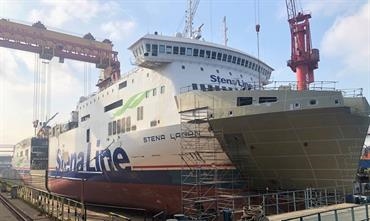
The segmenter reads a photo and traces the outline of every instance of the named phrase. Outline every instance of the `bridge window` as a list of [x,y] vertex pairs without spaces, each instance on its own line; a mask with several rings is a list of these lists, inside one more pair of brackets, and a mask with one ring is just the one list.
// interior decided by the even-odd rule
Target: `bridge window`
[[207,50],[206,51],[206,58],[210,58],[211,54],[211,51]]
[[241,59],[239,56],[237,59],[237,63],[239,66]]
[[199,50],[197,49],[193,49],[193,56],[198,56],[198,54]]
[[248,67],[248,60],[246,60],[245,63],[245,67]]
[[223,54],[222,57],[222,61],[226,61],[227,57],[227,54]]
[[179,47],[175,46],[173,48],[173,54],[178,54],[179,52]]
[[251,97],[237,97],[237,106],[242,106],[251,105],[253,102],[253,98]]
[[241,65],[244,66],[245,60],[246,59],[242,59],[241,61]]
[[204,57],[205,53],[206,52],[202,49],[200,49],[199,57],[200,55],[200,57]]
[[158,54],[158,45],[154,44],[152,46],[152,56],[157,56]]
[[197,84],[194,84],[193,82],[192,86],[192,90],[198,90],[198,88]]
[[217,60],[221,60],[222,56],[222,53],[217,53]]
[[168,46],[167,44],[166,48],[166,52],[167,54],[171,54],[172,52],[172,46]]
[[152,92],[153,96],[156,96],[157,92],[157,89],[155,87]]
[[259,97],[259,103],[266,103],[277,102],[277,97]]
[[235,65],[236,61],[236,56],[233,56],[232,63],[234,63]]
[[227,62],[231,62],[232,58],[232,56],[230,55],[228,55]]
[[159,53],[165,53],[165,45],[159,45]]
[[186,54],[187,56],[191,56],[192,54],[192,48],[187,48],[186,50]]
[[216,59],[216,54],[218,54],[214,51],[212,51],[212,57],[210,58],[215,59]]
[[185,47],[180,47],[180,55],[185,55]]
[[146,52],[150,52],[151,50],[150,51],[151,47],[150,44],[146,44],[145,47],[146,45]]

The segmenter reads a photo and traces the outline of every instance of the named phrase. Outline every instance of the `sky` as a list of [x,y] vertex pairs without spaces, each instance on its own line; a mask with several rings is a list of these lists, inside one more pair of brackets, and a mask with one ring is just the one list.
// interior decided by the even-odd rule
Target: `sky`
[[[186,0],[0,0],[0,17],[30,25],[39,20],[49,29],[80,36],[90,32],[97,40],[110,39],[114,45],[114,50],[118,51],[123,74],[133,68],[132,63],[132,55],[127,48],[143,35],[156,31],[160,34],[171,35],[184,30]],[[320,52],[319,69],[315,71],[315,81],[335,81],[337,89],[350,89],[363,88],[363,94],[370,100],[370,3],[366,0],[297,0],[297,7],[312,13],[311,26],[313,48],[318,48]],[[226,16],[228,31],[228,46],[241,50],[257,57],[257,42],[255,27],[257,22],[261,25],[260,38],[260,58],[275,69],[271,76],[271,81],[295,81],[295,74],[285,65],[290,56],[290,34],[284,0],[201,0],[194,19],[194,28],[204,24],[202,31],[204,40],[220,44],[224,43],[222,19]],[[13,144],[33,135],[33,99],[35,64],[35,54],[4,48],[0,48],[0,144]],[[51,124],[68,119],[69,114],[75,107],[80,96],[84,95],[90,87],[92,92],[98,90],[95,86],[99,72],[94,66],[75,61],[66,61],[61,65],[54,58],[49,65],[51,80],[50,115],[59,113]],[[90,75],[89,86],[85,86],[84,76]]]

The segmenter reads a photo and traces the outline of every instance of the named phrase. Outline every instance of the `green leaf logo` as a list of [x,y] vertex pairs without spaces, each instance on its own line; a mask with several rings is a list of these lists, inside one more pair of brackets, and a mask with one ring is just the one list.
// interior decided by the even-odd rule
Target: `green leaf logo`
[[124,105],[113,114],[114,117],[119,117],[125,113],[127,109],[129,109],[137,107],[142,101],[145,97],[146,93],[152,90],[152,89],[134,95],[127,100]]

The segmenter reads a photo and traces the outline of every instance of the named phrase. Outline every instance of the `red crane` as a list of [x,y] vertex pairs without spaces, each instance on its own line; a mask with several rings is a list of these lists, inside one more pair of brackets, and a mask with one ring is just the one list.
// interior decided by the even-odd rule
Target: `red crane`
[[310,13],[305,13],[301,11],[297,13],[296,7],[295,0],[286,0],[286,4],[289,24],[290,28],[291,36],[291,58],[286,64],[296,73],[298,88],[298,90],[307,90],[309,86],[314,80],[314,69],[318,69],[319,55],[319,49],[312,49],[311,36],[309,20],[311,17]]
[[112,50],[113,45],[110,40],[106,39],[102,42],[95,41],[94,37],[90,33],[85,35],[84,37],[79,37],[49,30],[40,22],[35,23],[31,26],[12,22],[6,19],[0,19],[0,47],[10,48],[39,54],[40,58],[50,60],[54,57],[59,57],[59,62],[63,63],[65,58],[75,60],[87,62],[95,64],[97,68],[104,69],[104,77],[96,84],[100,89],[104,89],[120,78],[120,63],[117,58],[118,53]]

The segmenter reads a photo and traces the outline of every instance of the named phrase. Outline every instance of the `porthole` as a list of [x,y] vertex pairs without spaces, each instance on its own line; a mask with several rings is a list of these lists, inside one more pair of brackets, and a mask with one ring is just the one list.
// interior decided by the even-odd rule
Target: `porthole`
[[231,111],[229,111],[229,116],[232,116],[233,114],[233,112]]
[[199,68],[201,69],[199,70],[204,71],[204,68],[202,67]]
[[219,73],[219,71],[220,70],[216,69],[216,72]]
[[233,73],[229,72],[229,75],[232,76],[232,74]]
[[185,65],[182,65],[182,69],[184,70],[185,69]]

